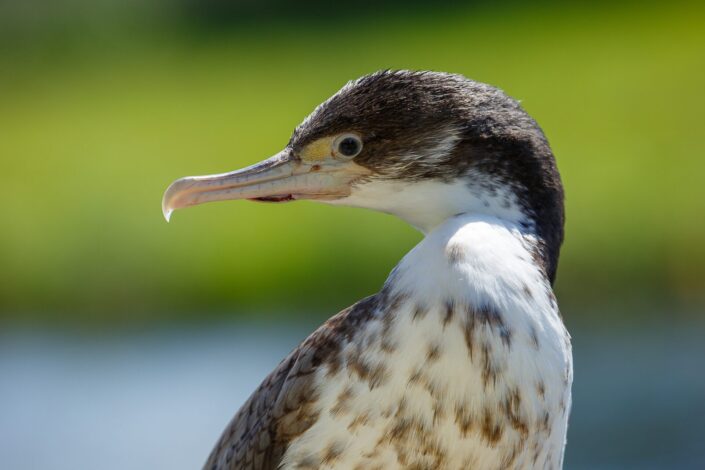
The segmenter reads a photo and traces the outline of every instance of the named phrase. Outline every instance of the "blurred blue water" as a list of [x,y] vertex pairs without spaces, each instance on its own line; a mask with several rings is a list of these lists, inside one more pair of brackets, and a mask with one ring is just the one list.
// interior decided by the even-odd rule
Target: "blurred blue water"
[[[18,470],[43,468],[64,469],[198,469],[232,414],[277,362],[306,335],[308,328],[285,326],[222,325],[205,328],[87,337],[78,335],[9,329],[0,334],[0,468]],[[566,464],[567,469],[678,468],[705,468],[705,343],[699,328],[669,326],[601,332],[573,328],[576,370],[573,407]]]

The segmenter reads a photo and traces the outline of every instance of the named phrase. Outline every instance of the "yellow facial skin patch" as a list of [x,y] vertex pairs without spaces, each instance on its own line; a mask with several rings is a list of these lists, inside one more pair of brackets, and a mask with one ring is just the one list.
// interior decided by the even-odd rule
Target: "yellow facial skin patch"
[[301,153],[301,159],[305,162],[319,162],[331,157],[333,152],[332,149],[332,144],[335,137],[325,137],[312,142],[305,146]]

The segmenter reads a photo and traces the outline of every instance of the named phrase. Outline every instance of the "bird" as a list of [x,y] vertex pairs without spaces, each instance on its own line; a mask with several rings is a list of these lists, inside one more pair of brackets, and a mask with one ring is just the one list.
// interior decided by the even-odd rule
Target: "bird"
[[541,128],[517,101],[495,87],[453,73],[383,69],[349,82],[298,124],[283,150],[259,163],[237,171],[177,179],[165,191],[161,206],[167,221],[174,210],[207,202],[238,199],[277,203],[302,200],[370,209],[397,216],[419,230],[424,237],[393,269],[379,291],[333,316],[283,359],[235,414],[207,459],[203,469],[562,469],[573,378],[571,341],[552,290],[564,235],[564,190],[551,147]]

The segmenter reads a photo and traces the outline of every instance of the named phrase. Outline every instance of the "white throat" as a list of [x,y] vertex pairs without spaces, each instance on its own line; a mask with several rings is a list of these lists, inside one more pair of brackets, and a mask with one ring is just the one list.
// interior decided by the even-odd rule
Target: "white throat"
[[528,222],[526,216],[520,208],[515,196],[508,188],[500,187],[489,188],[470,183],[474,178],[469,177],[448,182],[435,180],[406,182],[402,181],[376,180],[356,186],[349,197],[330,202],[333,204],[367,208],[395,215],[404,220],[425,234],[430,232],[451,217],[462,214],[482,215],[493,216],[513,224],[520,224]]

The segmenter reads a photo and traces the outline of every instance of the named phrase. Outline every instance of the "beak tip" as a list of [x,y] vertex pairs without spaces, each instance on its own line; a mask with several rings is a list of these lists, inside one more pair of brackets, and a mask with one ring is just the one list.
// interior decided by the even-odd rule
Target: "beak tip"
[[162,204],[162,213],[167,223],[170,222],[170,219],[173,212],[173,209],[167,205],[166,204]]
[[167,194],[165,194],[163,199],[162,202],[162,213],[167,223],[171,221],[170,220],[172,214],[174,210],[167,201]]

